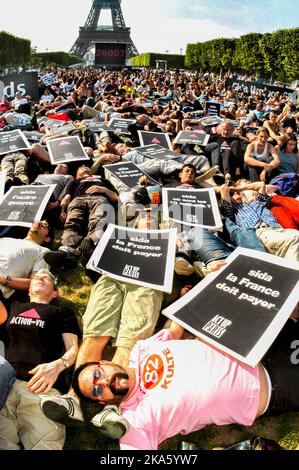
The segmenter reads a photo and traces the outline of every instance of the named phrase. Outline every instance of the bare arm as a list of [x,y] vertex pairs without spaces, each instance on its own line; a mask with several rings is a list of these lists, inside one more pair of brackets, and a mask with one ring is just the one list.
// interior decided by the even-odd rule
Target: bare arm
[[245,155],[244,156],[244,160],[248,165],[263,168],[265,168],[266,163],[257,160],[251,156],[253,151],[253,144],[249,144],[246,149]]
[[4,323],[7,319],[8,315],[7,310],[3,303],[0,300],[0,325]]
[[9,288],[16,290],[28,291],[30,286],[31,279],[29,278],[11,278],[11,279],[7,284],[6,276],[1,274],[0,279],[0,284]]
[[78,336],[70,333],[63,333],[62,336],[66,351],[62,357],[49,363],[40,364],[28,372],[33,376],[28,383],[28,387],[32,393],[38,394],[39,393],[45,393],[49,392],[56,381],[60,373],[67,368],[72,366],[75,362],[78,350]]

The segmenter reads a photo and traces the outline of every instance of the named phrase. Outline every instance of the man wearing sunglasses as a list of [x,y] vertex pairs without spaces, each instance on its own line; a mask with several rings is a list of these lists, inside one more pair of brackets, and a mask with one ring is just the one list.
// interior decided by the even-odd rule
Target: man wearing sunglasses
[[248,426],[265,413],[275,414],[299,408],[298,384],[299,376],[299,366],[290,360],[292,341],[297,337],[299,324],[289,320],[292,324],[287,324],[261,363],[254,368],[246,365],[200,340],[176,340],[181,338],[183,330],[180,326],[173,322],[168,330],[164,329],[151,338],[138,342],[131,352],[129,367],[122,367],[111,362],[89,363],[83,364],[76,370],[73,381],[73,388],[79,397],[95,401],[117,405],[130,426],[129,431],[120,440],[121,450],[155,450],[165,440],[180,433],[187,434],[201,429],[210,424],[226,425],[235,423]]

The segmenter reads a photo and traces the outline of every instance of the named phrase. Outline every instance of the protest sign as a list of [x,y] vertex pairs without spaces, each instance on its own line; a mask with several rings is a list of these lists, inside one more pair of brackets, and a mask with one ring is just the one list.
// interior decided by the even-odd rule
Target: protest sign
[[47,204],[56,185],[42,186],[25,186],[11,187],[9,191],[4,196],[0,204],[0,225],[11,226],[17,226],[30,227],[34,221],[40,220]]
[[108,125],[110,129],[111,130],[116,133],[118,133],[126,135],[130,135],[130,133],[128,130],[128,126],[133,124],[136,123],[136,120],[130,119],[113,118],[109,121]]
[[222,123],[222,119],[220,117],[216,116],[211,116],[213,117],[207,117],[200,119],[202,126],[206,127],[210,127],[217,126]]
[[107,131],[107,132],[111,131],[110,127],[106,124],[102,122],[99,122],[91,121],[87,124],[90,131],[97,133],[101,133],[103,131]]
[[180,131],[176,137],[174,141],[174,144],[194,144],[201,145],[205,147],[208,143],[210,138],[210,135],[199,131]]
[[181,154],[175,152],[170,150],[169,149],[157,144],[153,144],[151,145],[147,145],[143,147],[137,147],[133,149],[137,151],[137,152],[147,158],[155,159],[155,158],[168,160],[169,159],[177,159],[181,157]]
[[245,94],[249,94],[253,95],[258,93],[262,93],[268,90],[268,97],[273,97],[278,91],[283,97],[291,99],[296,104],[297,93],[294,89],[281,87],[279,86],[271,85],[264,83],[254,82],[236,79],[233,78],[226,81],[226,87],[231,87],[235,90],[239,92],[243,91]]
[[1,201],[4,195],[5,187],[6,171],[0,171],[0,201]]
[[123,163],[118,163],[109,165],[105,165],[105,169],[106,177],[108,172],[118,179],[129,189],[131,189],[138,185],[139,180],[141,176],[146,176],[148,180],[150,185],[158,185],[159,183],[153,179],[132,162],[127,162]]
[[22,131],[28,141],[32,143],[39,143],[42,138],[44,135],[45,134],[35,131],[26,131],[24,130]]
[[206,102],[205,109],[207,117],[208,116],[216,116],[220,117],[221,105],[220,103],[214,102]]
[[41,117],[43,118],[38,119],[38,124],[39,128],[43,125],[49,129],[56,128],[63,126],[67,123],[65,120],[60,120],[52,119],[45,117]]
[[157,144],[172,151],[173,150],[169,135],[166,133],[139,131],[138,130],[138,134],[141,146],[144,146],[153,144]]
[[210,274],[187,294],[162,312],[166,316],[174,320],[203,340],[247,364],[254,367],[263,357],[280,331],[298,302],[299,274],[299,263],[257,251],[241,248],[237,248],[226,260],[228,264],[225,268],[215,273]]
[[52,127],[50,130],[51,134],[54,135],[58,135],[63,133],[67,133],[75,129],[75,126],[71,123],[56,127]]
[[37,72],[23,72],[21,73],[16,73],[5,75],[0,76],[0,100],[5,96],[12,100],[15,96],[16,92],[20,91],[23,97],[29,95],[34,100],[39,101],[38,78]]
[[68,137],[64,137],[47,141],[47,146],[50,158],[52,164],[55,165],[59,163],[66,163],[74,161],[83,161],[90,160],[84,149],[84,148],[80,140],[77,136],[72,136]]
[[172,188],[162,188],[163,211],[163,215],[167,218],[177,222],[192,226],[198,226],[217,230],[222,227],[222,223],[214,188],[204,189]]
[[171,293],[172,289],[176,244],[176,230],[172,229],[168,230],[155,230],[151,231],[126,228],[110,224],[101,239],[88,263],[87,268],[106,275],[118,280],[159,290],[165,292]]
[[27,150],[30,148],[30,144],[21,130],[17,129],[18,130],[9,131],[0,133],[0,155],[3,155],[23,150]]
[[45,75],[44,74],[41,78],[42,83],[43,82],[45,86],[49,86],[50,85],[56,81],[56,75],[53,73],[49,73]]

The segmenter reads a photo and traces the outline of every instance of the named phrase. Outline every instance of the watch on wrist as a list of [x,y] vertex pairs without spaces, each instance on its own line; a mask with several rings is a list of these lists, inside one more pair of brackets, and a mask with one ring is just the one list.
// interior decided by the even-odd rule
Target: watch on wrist
[[7,275],[6,275],[4,279],[5,281],[6,282],[2,285],[7,286],[8,286],[12,279],[11,276]]

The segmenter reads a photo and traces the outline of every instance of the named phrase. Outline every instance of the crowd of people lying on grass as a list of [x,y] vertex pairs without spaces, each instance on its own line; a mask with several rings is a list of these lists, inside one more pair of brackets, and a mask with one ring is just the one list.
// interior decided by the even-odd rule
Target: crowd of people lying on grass
[[[156,449],[166,439],[180,433],[187,434],[211,424],[223,425],[234,423],[250,426],[257,418],[299,408],[299,367],[290,362],[290,342],[298,337],[298,313],[296,309],[258,367],[250,367],[194,337],[190,339],[178,324],[169,321],[157,332],[164,293],[151,288],[123,282],[91,271],[85,267],[107,227],[107,207],[122,215],[124,222],[137,229],[155,230],[169,225],[162,215],[150,210],[153,204],[149,190],[151,176],[163,187],[194,188],[213,188],[218,199],[224,227],[222,232],[196,227],[178,235],[174,276],[180,288],[173,292],[173,300],[185,294],[210,273],[223,267],[228,256],[239,246],[265,252],[294,261],[299,261],[299,211],[298,106],[280,92],[271,95],[268,91],[249,94],[226,85],[228,76],[220,79],[211,74],[172,73],[149,70],[139,71],[57,70],[54,84],[46,86],[40,81],[40,99],[37,103],[17,92],[12,102],[4,98],[0,106],[0,126],[2,132],[18,129],[38,132],[41,140],[26,150],[1,156],[1,169],[6,174],[5,193],[13,186],[56,184],[55,189],[41,221],[35,221],[27,233],[22,226],[0,226],[0,338],[2,342],[0,361],[0,449],[63,450],[67,426],[85,426],[80,400],[91,400],[100,406],[90,423],[105,436],[120,440],[121,449]],[[56,302],[58,296],[57,273],[74,269],[80,262],[93,284],[80,331],[74,311]],[[147,158],[138,152],[140,130],[168,134],[172,143],[180,130],[196,130],[210,135],[207,146],[189,143],[172,145],[179,158],[171,159]],[[70,135],[79,136],[90,161],[52,164],[45,142]],[[131,191],[104,166],[127,161],[133,162],[146,174]],[[89,128],[96,123],[108,123],[111,118],[133,119],[125,136],[109,130],[94,132]],[[205,102],[220,103],[220,120],[212,125],[204,125]],[[73,124],[72,130],[58,134],[41,119],[45,117]],[[116,348],[112,362],[103,360],[106,345],[111,344]],[[62,230],[59,249],[51,250],[55,229]]]

